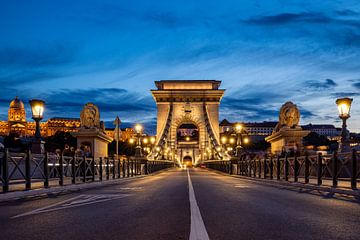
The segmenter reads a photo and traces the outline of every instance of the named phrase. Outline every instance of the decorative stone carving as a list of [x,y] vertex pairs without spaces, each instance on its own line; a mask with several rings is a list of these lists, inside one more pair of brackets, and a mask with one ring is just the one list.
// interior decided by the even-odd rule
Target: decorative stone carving
[[92,103],[87,103],[82,110],[80,115],[81,127],[84,128],[101,128],[100,123],[100,115],[98,107]]
[[283,127],[294,128],[298,127],[299,122],[300,118],[300,113],[296,105],[289,101],[282,105],[279,115],[279,122],[276,126],[274,130],[276,132],[277,132]]
[[280,109],[279,118],[279,122],[276,126],[272,134],[264,139],[271,144],[271,152],[274,154],[279,154],[279,153],[292,151],[297,152],[303,152],[303,138],[311,132],[304,130],[299,126],[300,113],[296,105],[291,102],[285,102]]
[[103,157],[108,157],[108,144],[114,140],[105,134],[105,129],[104,122],[100,120],[100,115],[98,107],[92,103],[87,103],[82,110],[80,115],[81,129],[77,132],[71,134],[77,138],[77,143],[78,147],[82,145],[86,145],[89,147],[91,155],[96,158]]

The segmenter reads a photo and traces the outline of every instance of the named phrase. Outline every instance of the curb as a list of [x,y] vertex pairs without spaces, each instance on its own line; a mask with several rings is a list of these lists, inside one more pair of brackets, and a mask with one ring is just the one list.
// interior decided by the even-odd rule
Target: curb
[[358,198],[360,198],[360,190],[354,190],[346,188],[342,188],[340,187],[336,188],[328,186],[319,186],[311,184],[307,184],[298,182],[290,182],[274,180],[256,178],[246,177],[247,176],[233,175],[227,174],[217,170],[211,169],[206,169],[211,172],[215,172],[222,175],[231,177],[238,178],[248,181],[259,183],[274,187],[283,186],[288,187],[292,187],[302,189],[315,190],[321,192],[327,192],[331,194],[340,194],[352,196]]
[[30,199],[40,197],[46,197],[53,194],[68,194],[79,191],[83,190],[94,189],[101,187],[109,186],[134,180],[156,175],[169,170],[172,168],[167,169],[162,170],[146,175],[142,175],[125,178],[109,179],[109,180],[84,183],[74,184],[62,186],[57,186],[46,188],[42,188],[30,190],[18,191],[3,193],[0,194],[0,203],[18,200],[26,199]]

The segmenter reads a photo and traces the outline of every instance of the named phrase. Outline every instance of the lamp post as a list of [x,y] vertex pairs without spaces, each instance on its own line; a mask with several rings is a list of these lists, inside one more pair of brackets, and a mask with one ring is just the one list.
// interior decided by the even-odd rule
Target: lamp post
[[238,122],[235,126],[236,138],[236,150],[235,155],[236,157],[240,156],[240,154],[242,146],[241,147],[242,143],[242,132],[243,128],[241,124],[239,123]]
[[340,98],[336,100],[336,103],[338,108],[339,114],[339,118],[342,119],[342,128],[340,142],[339,147],[339,151],[341,152],[345,152],[350,151],[350,146],[347,131],[346,119],[350,118],[350,110],[353,99],[349,98]]
[[135,157],[142,157],[141,140],[143,127],[141,126],[143,125],[137,124],[135,126],[136,147],[135,152]]
[[45,103],[43,100],[33,99],[29,101],[31,108],[32,114],[32,118],[36,123],[35,137],[35,141],[32,144],[32,151],[36,153],[43,153],[44,151],[44,143],[41,138],[40,126],[40,122],[43,118],[44,107]]

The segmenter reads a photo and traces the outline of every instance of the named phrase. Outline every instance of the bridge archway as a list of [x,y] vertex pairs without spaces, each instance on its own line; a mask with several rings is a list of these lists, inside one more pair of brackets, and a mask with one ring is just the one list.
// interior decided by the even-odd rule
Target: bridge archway
[[[171,159],[181,164],[183,157],[187,155],[191,156],[194,165],[208,159],[209,155],[207,155],[210,149],[215,151],[219,145],[219,105],[225,90],[219,89],[221,81],[213,80],[164,80],[155,82],[157,89],[151,91],[157,105],[157,138],[156,147],[167,150],[163,152],[172,152],[169,155]],[[180,127],[188,124],[192,124],[198,128],[198,138],[195,145],[191,146],[185,144],[182,138],[178,138],[178,131]]]

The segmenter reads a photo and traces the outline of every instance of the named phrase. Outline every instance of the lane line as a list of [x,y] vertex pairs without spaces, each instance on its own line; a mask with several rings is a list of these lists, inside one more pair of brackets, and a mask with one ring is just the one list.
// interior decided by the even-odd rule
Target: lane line
[[187,169],[188,180],[189,190],[190,212],[191,210],[191,221],[190,240],[209,240],[209,237],[204,224],[198,205],[195,197],[195,193],[193,187],[189,171],[189,169]]

